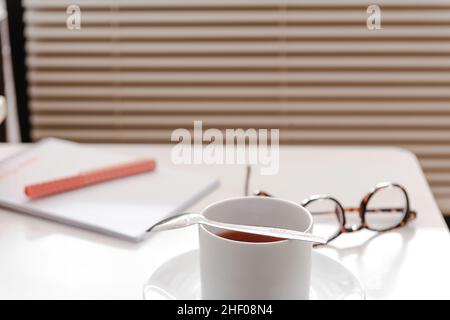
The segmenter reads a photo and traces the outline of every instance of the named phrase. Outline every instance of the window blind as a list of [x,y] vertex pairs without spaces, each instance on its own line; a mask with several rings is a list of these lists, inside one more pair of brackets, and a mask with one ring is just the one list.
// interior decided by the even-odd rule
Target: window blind
[[58,0],[24,0],[24,14],[32,135],[33,139],[52,136],[88,142],[169,142],[172,129],[181,127],[192,128],[193,120],[203,120],[204,127],[227,128],[246,127],[281,128],[281,143],[341,145],[393,145],[407,148],[418,155],[443,211],[450,211],[450,2],[437,0],[425,1],[376,0],[382,11],[382,30],[369,31],[366,26],[366,9],[373,1],[253,0],[103,0],[76,0],[81,9],[81,30],[66,29],[67,8],[74,1]]

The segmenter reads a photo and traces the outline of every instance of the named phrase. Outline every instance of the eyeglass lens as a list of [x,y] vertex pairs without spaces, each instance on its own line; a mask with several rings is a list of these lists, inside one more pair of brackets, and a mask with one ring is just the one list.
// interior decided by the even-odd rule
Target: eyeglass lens
[[311,213],[313,217],[313,233],[331,240],[340,230],[342,225],[343,213],[341,207],[333,200],[326,198],[322,199],[319,199],[312,201],[305,206]]
[[406,215],[407,207],[407,199],[405,193],[400,187],[393,186],[382,188],[377,190],[370,199],[367,205],[365,217],[365,220],[368,227],[374,230],[381,231],[393,228],[399,225]]

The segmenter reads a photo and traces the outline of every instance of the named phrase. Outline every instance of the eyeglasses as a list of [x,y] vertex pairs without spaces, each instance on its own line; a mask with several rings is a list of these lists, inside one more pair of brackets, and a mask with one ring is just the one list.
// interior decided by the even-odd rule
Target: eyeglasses
[[[417,213],[410,209],[410,202],[408,194],[404,187],[396,183],[387,182],[377,184],[361,201],[359,207],[345,207],[337,200],[333,197],[328,195],[318,195],[312,196],[302,201],[301,205],[309,210],[313,216],[314,224],[314,233],[327,238],[329,242],[335,239],[341,234],[359,231],[359,230],[366,229],[378,232],[384,232],[405,226],[409,222],[417,218]],[[248,195],[251,171],[250,167],[248,167],[245,188],[245,194]],[[265,191],[256,191],[253,195],[260,196],[272,196]]]

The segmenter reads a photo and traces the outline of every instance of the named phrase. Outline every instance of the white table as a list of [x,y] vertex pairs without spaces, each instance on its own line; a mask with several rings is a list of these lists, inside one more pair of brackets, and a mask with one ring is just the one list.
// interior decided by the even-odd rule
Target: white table
[[[417,161],[412,154],[396,148],[281,147],[280,173],[274,176],[254,176],[252,185],[289,199],[299,201],[309,195],[319,193],[330,193],[342,200],[345,205],[356,205],[371,186],[381,181],[396,181],[406,186],[410,194],[413,208],[418,211],[420,217],[411,225],[402,229],[382,234],[365,231],[344,235],[332,243],[334,247],[318,249],[342,262],[359,276],[366,288],[368,299],[450,298],[450,235]],[[141,299],[143,284],[149,277],[166,259],[197,247],[197,233],[195,227],[157,234],[144,243],[136,244],[26,215],[0,210],[0,299],[33,298],[80,299]],[[187,170],[207,172],[220,178],[222,186],[194,206],[191,210],[199,210],[211,202],[228,197],[242,195],[245,167],[236,165],[212,166],[186,165]],[[118,151],[155,157],[160,163],[170,164],[170,146],[134,145],[98,145],[99,148],[114,149]],[[0,146],[0,157],[5,157],[25,146],[4,144]]]

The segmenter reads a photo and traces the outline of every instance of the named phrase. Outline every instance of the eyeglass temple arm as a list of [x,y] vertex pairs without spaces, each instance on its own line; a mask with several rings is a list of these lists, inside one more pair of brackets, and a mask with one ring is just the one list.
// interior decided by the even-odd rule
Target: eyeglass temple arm
[[[385,212],[400,212],[404,211],[404,208],[396,208],[388,207],[386,208],[380,208],[370,209],[366,209],[366,212],[380,213]],[[348,208],[344,208],[345,212],[359,212],[360,209],[355,207],[352,207]]]
[[[366,212],[376,213],[389,212],[399,212],[403,211],[403,208],[380,208],[376,209],[366,209]],[[330,211],[316,211],[312,212],[313,215],[317,215],[334,214],[334,212]],[[353,207],[351,208],[344,208],[345,212],[348,213],[355,213],[359,212],[359,208]],[[417,212],[413,210],[409,210],[409,219],[415,219],[417,216]]]
[[248,165],[246,167],[246,174],[244,188],[244,196],[248,196],[249,194],[249,186],[251,174],[251,167],[252,166]]
[[[403,211],[403,208],[381,208],[377,209],[367,209],[366,212],[380,213],[385,212],[399,212]],[[359,208],[346,208],[344,209],[346,213],[355,213],[359,212]],[[314,214],[325,214],[334,213],[333,211],[315,211]],[[415,213],[414,211],[410,211],[410,212],[414,212]]]
[[[249,196],[250,192],[250,185],[251,171],[251,167],[252,166],[248,165],[246,167],[246,174],[244,188],[244,196]],[[272,195],[264,191],[260,190],[257,190],[252,193],[253,196],[257,196],[272,197]]]
[[[392,208],[382,208],[370,209],[366,209],[366,212],[376,213],[393,212],[401,212],[405,209],[403,208],[394,208],[390,207]],[[353,208],[355,207],[351,208],[344,208],[345,212],[350,212],[348,213],[355,212],[359,212],[359,208]],[[410,210],[409,213],[413,218],[416,218],[417,214],[417,212],[413,210]]]

